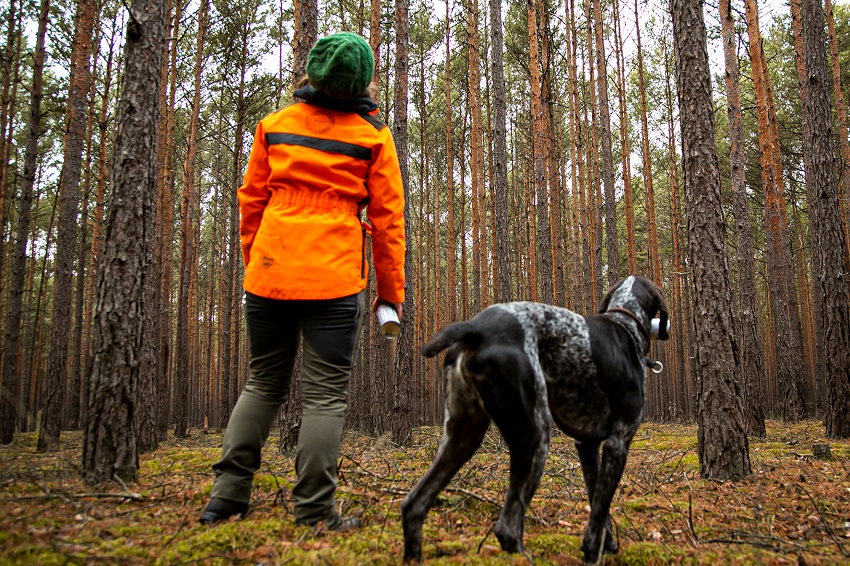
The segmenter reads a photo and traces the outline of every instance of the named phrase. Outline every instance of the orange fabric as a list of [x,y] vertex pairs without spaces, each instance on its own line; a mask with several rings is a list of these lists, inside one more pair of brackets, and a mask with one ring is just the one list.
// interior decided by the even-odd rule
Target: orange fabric
[[[241,242],[246,271],[244,281],[245,290],[259,296],[276,299],[331,299],[354,294],[365,288],[367,280],[366,235],[371,232],[378,296],[394,304],[404,302],[404,198],[397,154],[389,128],[377,128],[360,114],[327,109],[301,102],[291,105],[264,118],[257,126],[244,183],[237,191],[241,214]],[[368,199],[366,213],[371,226],[361,222],[359,214]]]

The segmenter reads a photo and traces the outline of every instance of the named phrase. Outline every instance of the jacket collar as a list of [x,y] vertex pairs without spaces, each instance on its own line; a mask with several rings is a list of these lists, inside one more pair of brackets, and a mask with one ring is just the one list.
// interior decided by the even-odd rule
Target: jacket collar
[[327,109],[355,113],[370,113],[378,109],[378,105],[370,99],[365,97],[346,99],[335,98],[315,89],[310,84],[295,91],[294,96],[305,101],[306,103]]

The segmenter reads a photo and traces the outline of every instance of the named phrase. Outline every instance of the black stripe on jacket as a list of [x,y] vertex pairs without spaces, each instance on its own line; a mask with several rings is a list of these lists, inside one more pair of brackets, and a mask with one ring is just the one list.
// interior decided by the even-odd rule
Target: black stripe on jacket
[[372,148],[349,143],[338,141],[287,133],[267,133],[265,137],[267,145],[284,144],[306,147],[330,153],[342,154],[356,159],[367,160],[372,160]]

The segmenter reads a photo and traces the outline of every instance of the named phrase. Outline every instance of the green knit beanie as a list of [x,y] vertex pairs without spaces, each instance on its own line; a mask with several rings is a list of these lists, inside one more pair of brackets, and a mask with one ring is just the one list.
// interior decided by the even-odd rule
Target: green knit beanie
[[341,32],[319,39],[309,53],[306,70],[310,84],[316,89],[336,98],[350,98],[358,96],[369,84],[373,76],[374,62],[371,47],[360,35],[348,32]]

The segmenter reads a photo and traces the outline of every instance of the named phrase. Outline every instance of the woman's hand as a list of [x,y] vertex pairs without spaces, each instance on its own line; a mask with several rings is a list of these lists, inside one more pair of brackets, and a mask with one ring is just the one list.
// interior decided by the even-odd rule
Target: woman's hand
[[378,308],[381,304],[387,304],[394,307],[398,315],[399,320],[403,319],[402,318],[402,303],[394,303],[384,300],[379,297],[376,297],[373,302],[371,308],[371,312],[376,312]]

